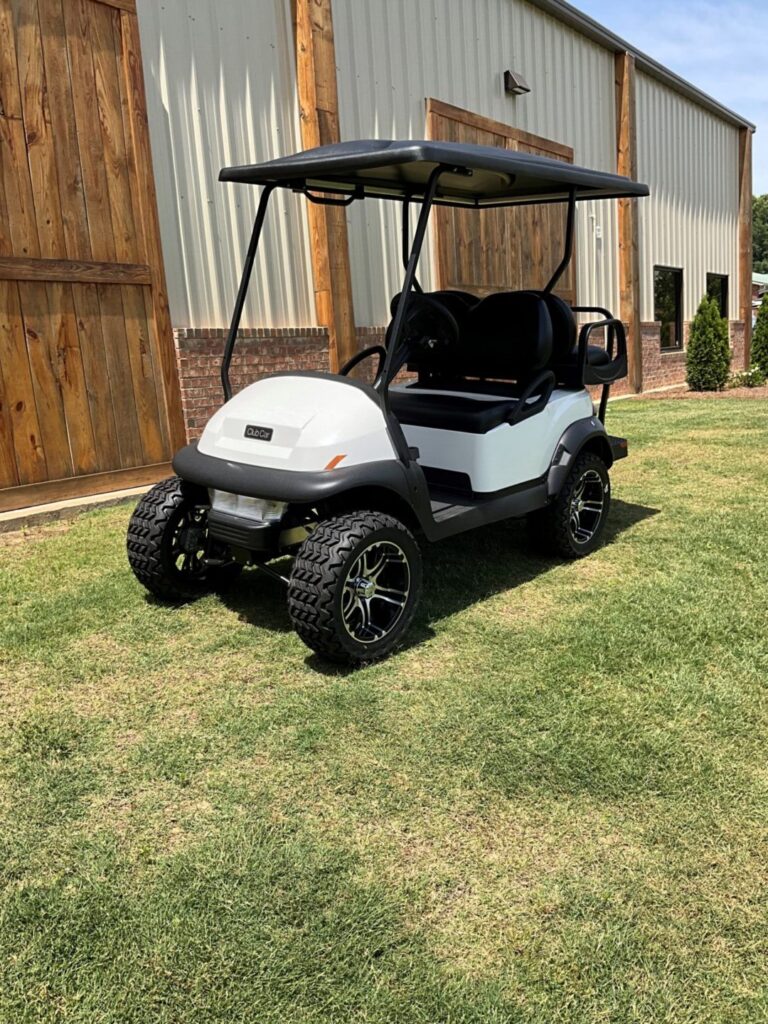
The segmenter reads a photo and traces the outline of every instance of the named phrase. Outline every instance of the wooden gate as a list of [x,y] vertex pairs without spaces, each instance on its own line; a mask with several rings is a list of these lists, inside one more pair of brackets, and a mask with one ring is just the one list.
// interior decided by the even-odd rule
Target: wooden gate
[[[477,212],[439,206],[434,212],[438,288],[468,290],[481,296],[496,291],[544,288],[562,257],[565,239],[565,205],[558,204],[550,206],[535,206]],[[550,157],[572,163],[574,154],[571,148],[436,100],[427,99],[427,134],[431,139],[493,146]],[[575,262],[572,262],[555,291],[569,302],[576,303]]]
[[163,268],[147,124],[135,0],[0,0],[0,510],[149,482],[167,474],[170,455],[185,439]]

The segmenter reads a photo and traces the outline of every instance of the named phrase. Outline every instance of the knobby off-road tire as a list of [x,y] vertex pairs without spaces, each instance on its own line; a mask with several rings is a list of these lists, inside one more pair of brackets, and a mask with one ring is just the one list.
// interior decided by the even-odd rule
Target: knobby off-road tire
[[581,558],[591,553],[600,543],[610,508],[611,491],[608,470],[603,460],[596,454],[588,452],[577,457],[558,496],[549,506],[528,516],[529,531],[536,546],[544,552],[570,559]]
[[[159,598],[173,602],[189,601],[227,583],[239,574],[241,566],[233,562],[221,564],[229,556],[226,546],[212,542],[207,533],[207,508],[178,477],[171,477],[153,486],[140,500],[130,520],[127,536],[128,561],[134,574],[147,590]],[[210,566],[208,558],[215,558],[218,564]]]
[[330,660],[352,664],[362,664],[386,657],[398,645],[412,622],[421,592],[422,571],[420,550],[409,530],[393,516],[373,511],[347,513],[321,523],[301,546],[294,560],[288,590],[288,611],[295,630],[308,647]]

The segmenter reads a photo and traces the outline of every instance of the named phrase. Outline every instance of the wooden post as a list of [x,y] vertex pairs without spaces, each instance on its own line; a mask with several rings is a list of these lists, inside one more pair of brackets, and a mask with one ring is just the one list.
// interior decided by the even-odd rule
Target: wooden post
[[752,129],[743,126],[740,130],[739,149],[739,315],[744,323],[744,369],[750,366],[752,330],[752,290],[753,250],[752,191],[753,187],[752,172]]
[[[307,149],[340,141],[335,55],[331,0],[294,0],[294,10],[297,78],[302,146]],[[335,371],[357,352],[357,345],[353,307],[346,216],[343,208],[308,204],[308,215],[317,320],[329,330],[329,353],[331,369]]]
[[[620,303],[619,317],[627,326],[629,385],[634,392],[642,391],[643,379],[640,313],[638,225],[637,199],[618,200]],[[635,59],[629,52],[618,52],[615,57],[617,142],[617,173],[635,180],[637,173],[636,99],[635,94]]]

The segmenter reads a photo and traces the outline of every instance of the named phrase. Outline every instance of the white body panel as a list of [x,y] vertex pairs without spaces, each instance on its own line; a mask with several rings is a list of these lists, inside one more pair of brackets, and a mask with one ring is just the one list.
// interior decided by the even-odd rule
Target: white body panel
[[[397,459],[381,409],[362,388],[338,379],[306,376],[276,376],[251,384],[223,406],[209,421],[197,446],[203,454],[247,465],[307,472],[322,470],[341,454],[339,468]],[[403,424],[404,433],[409,445],[419,448],[421,465],[468,474],[475,492],[494,492],[539,478],[547,471],[561,436],[571,423],[594,415],[592,400],[585,389],[579,392],[556,390],[543,411],[515,425],[503,424],[482,435]],[[270,441],[247,435],[248,427],[272,431]],[[499,402],[498,396],[471,395],[478,401]]]
[[[586,389],[579,392],[556,390],[543,411],[515,425],[502,424],[485,434],[464,433],[419,426],[402,425],[409,445],[418,447],[420,455],[419,462],[425,466],[469,474],[473,490],[477,492],[494,492],[539,478],[547,471],[560,438],[570,424],[594,414],[593,403]],[[485,396],[485,400],[499,401],[498,396]],[[472,395],[480,401],[483,396]],[[456,392],[446,391],[439,393],[452,394]]]
[[[316,471],[325,469],[332,460],[341,455],[340,467],[396,458],[382,410],[361,388],[341,380],[296,376],[278,376],[259,381],[245,388],[224,405],[209,421],[198,444],[198,450],[207,455],[249,465],[298,471]],[[246,436],[246,428],[250,425],[274,431],[269,441]]]

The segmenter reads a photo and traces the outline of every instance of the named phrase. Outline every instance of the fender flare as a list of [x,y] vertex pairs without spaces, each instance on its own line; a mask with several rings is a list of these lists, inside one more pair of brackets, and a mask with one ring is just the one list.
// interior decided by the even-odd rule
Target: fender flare
[[604,460],[608,469],[612,466],[614,459],[613,453],[606,429],[597,416],[593,416],[575,421],[564,432],[558,442],[547,476],[547,494],[550,499],[555,498],[562,488],[573,462],[587,446],[597,451]]

